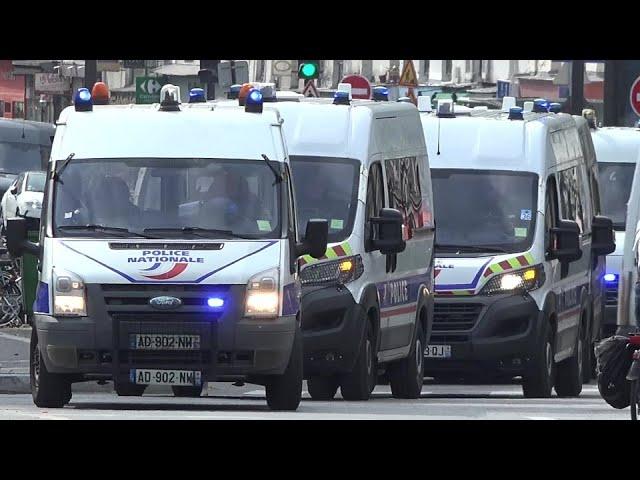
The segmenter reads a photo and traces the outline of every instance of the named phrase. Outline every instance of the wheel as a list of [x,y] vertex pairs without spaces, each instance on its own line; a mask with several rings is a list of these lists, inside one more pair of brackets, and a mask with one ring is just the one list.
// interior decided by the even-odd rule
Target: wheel
[[[581,369],[582,373],[582,383],[585,384],[589,383],[593,377],[593,367],[594,351],[595,343],[592,343],[591,338],[590,332],[585,329],[582,331],[583,339],[583,346],[582,365]],[[587,323],[583,323],[583,325],[587,325]]]
[[578,326],[579,329],[576,338],[576,344],[573,355],[569,358],[560,362],[557,366],[557,370],[555,386],[556,393],[561,397],[575,397],[579,396],[582,390],[583,376],[584,349],[583,326],[582,322],[584,314],[581,317],[581,322]]
[[146,389],[146,385],[141,385],[125,382],[121,383],[116,383],[115,390],[118,396],[142,396]]
[[423,331],[422,322],[418,320],[416,328],[416,334],[413,340],[413,344],[408,356],[397,362],[393,362],[390,366],[390,383],[393,398],[414,399],[419,398],[421,392],[424,379],[424,355],[425,335]]
[[631,382],[630,389],[630,402],[631,418],[633,421],[637,421],[638,408],[640,401],[639,395],[640,393],[640,383],[637,379]]
[[365,329],[364,338],[354,366],[351,372],[341,376],[340,384],[342,397],[346,400],[353,401],[361,401],[368,400],[375,385],[377,374],[375,366],[375,341],[373,329],[370,321],[367,319],[365,323]]
[[548,319],[544,318],[543,331],[541,336],[542,340],[538,348],[534,358],[531,359],[523,376],[522,383],[523,393],[526,398],[549,398],[554,384],[555,369],[554,354],[553,331]]
[[303,376],[303,351],[302,340],[299,326],[296,326],[291,354],[288,365],[282,375],[272,376],[266,383],[266,397],[268,406],[272,410],[291,411],[295,411],[298,407],[301,400]]
[[39,348],[36,328],[32,329],[30,348],[30,381],[32,396],[35,405],[41,408],[60,408],[71,400],[71,382],[67,380],[66,375],[50,373],[47,369]]
[[172,390],[175,397],[189,397],[196,398],[201,396],[202,392],[202,386],[171,386]]
[[331,400],[335,397],[339,384],[337,377],[333,376],[312,376],[307,381],[308,392],[313,400],[323,401]]

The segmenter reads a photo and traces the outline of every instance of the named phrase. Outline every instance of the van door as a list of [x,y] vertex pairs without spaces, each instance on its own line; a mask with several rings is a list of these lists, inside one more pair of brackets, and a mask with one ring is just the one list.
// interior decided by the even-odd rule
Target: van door
[[591,270],[591,220],[585,210],[584,188],[582,184],[585,180],[584,170],[581,163],[558,171],[557,183],[560,219],[576,221],[580,229],[582,256],[579,260],[566,264],[561,264],[561,278],[554,290],[558,294],[557,315],[558,325],[557,329],[556,348],[557,362],[570,356],[575,345],[576,335],[578,331],[581,313],[581,303],[580,292],[584,289],[588,290]]

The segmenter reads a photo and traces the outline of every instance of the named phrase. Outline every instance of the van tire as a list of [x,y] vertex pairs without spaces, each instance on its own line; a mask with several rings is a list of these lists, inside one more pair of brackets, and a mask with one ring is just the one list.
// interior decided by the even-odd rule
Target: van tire
[[417,321],[415,337],[411,340],[413,344],[407,357],[399,361],[392,363],[389,367],[389,373],[392,396],[395,398],[408,399],[419,399],[424,381],[424,359],[425,335],[420,318]]
[[174,397],[189,398],[197,398],[201,396],[203,388],[202,386],[171,386]]
[[307,389],[312,400],[321,401],[326,401],[333,400],[336,394],[339,384],[338,378],[334,376],[312,376],[307,381]]
[[290,358],[287,366],[283,374],[271,376],[266,383],[266,397],[268,406],[271,410],[288,411],[295,411],[298,407],[300,403],[302,394],[303,370],[303,348],[299,324],[296,327]]
[[[559,397],[575,397],[579,396],[582,390],[583,378],[583,368],[585,341],[584,343],[582,321],[578,325],[579,330],[576,336],[576,343],[573,354],[570,358],[564,360],[557,365],[557,373],[555,385],[555,390]],[[581,319],[585,316],[583,312]]]
[[351,372],[343,375],[340,382],[341,393],[344,400],[353,401],[364,401],[368,400],[375,386],[377,378],[377,369],[375,360],[376,354],[376,347],[375,337],[372,325],[368,318],[366,317],[364,337],[354,366]]
[[118,396],[142,396],[147,386],[145,385],[141,385],[125,382],[117,384],[116,383],[115,390]]
[[523,376],[522,383],[523,393],[525,398],[550,398],[554,383],[555,371],[553,331],[549,319],[545,316],[543,319],[543,330],[540,343],[537,349],[535,357],[531,359]]
[[52,373],[48,372],[38,344],[36,329],[33,327],[31,336],[30,349],[30,383],[33,401],[36,406],[40,408],[61,408],[72,399],[71,383],[65,375]]

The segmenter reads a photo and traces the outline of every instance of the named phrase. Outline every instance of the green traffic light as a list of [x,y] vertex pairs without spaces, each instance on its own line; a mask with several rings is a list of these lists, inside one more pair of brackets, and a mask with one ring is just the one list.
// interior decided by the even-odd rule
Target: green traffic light
[[315,64],[311,63],[307,63],[302,65],[301,72],[303,77],[308,78],[315,76],[315,75],[317,71],[317,67]]

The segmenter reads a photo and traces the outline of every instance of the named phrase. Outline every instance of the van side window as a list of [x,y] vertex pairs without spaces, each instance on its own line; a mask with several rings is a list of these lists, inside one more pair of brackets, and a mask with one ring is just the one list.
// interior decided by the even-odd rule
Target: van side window
[[554,176],[552,174],[547,181],[545,203],[545,252],[549,252],[552,246],[551,243],[551,228],[557,226],[558,220],[558,208],[556,184]]
[[584,217],[584,209],[582,203],[581,186],[577,167],[571,167],[559,173],[558,177],[559,181],[560,207],[560,214],[563,219],[577,222],[581,233],[584,233],[585,226]]
[[387,186],[389,194],[389,206],[400,211],[403,215],[405,223],[407,227],[407,238],[413,237],[413,229],[421,227],[422,195],[419,178],[419,169],[418,162],[416,157],[405,157],[385,161],[385,167],[387,175]]
[[370,167],[368,178],[365,229],[365,242],[368,242],[372,237],[370,218],[375,217],[379,215],[380,209],[384,207],[384,187],[381,163],[377,162]]

